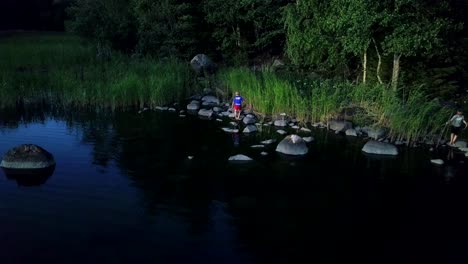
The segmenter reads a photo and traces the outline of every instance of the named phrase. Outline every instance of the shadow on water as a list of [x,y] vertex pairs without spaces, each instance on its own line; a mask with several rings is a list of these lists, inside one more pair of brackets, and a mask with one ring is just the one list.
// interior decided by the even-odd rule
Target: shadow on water
[[[137,113],[102,113],[56,109],[47,109],[45,116],[50,119],[64,120],[68,129],[80,131],[79,144],[90,145],[92,164],[103,168],[115,166],[138,192],[145,215],[166,230],[177,219],[184,221],[188,235],[181,238],[183,243],[190,238],[210,234],[217,245],[228,236],[227,230],[219,231],[220,211],[224,213],[225,220],[236,240],[229,248],[246,248],[252,258],[243,263],[292,263],[305,262],[330,263],[358,260],[362,263],[457,263],[466,256],[463,246],[468,244],[466,217],[462,214],[467,200],[466,159],[446,148],[431,152],[424,149],[408,149],[401,147],[398,157],[378,157],[363,154],[361,150],[366,140],[338,135],[318,128],[312,131],[315,141],[308,144],[310,152],[299,159],[275,153],[276,145],[282,138],[273,128],[263,128],[259,133],[248,135],[241,133],[227,134],[219,128],[228,122],[220,124],[213,120],[200,120],[196,117],[178,118],[178,114],[153,112]],[[9,129],[29,120],[43,120],[40,113],[28,112],[28,119],[23,119],[13,111],[4,128]],[[229,156],[243,154],[253,158],[254,162],[242,164],[228,162]],[[249,147],[269,138],[276,139],[277,143],[260,149]],[[442,157],[447,163],[438,167],[430,164],[430,158]],[[219,248],[207,246],[205,260]],[[225,263],[237,256],[232,253],[223,259]],[[196,240],[202,248],[208,241]],[[155,226],[148,226],[148,232]],[[187,245],[187,252],[193,249]]]

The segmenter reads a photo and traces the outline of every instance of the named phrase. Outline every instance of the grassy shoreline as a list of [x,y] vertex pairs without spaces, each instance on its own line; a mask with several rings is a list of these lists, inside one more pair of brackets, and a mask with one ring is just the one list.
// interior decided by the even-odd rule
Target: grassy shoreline
[[[82,107],[98,107],[116,109],[147,106],[152,108],[156,106],[184,100],[198,90],[193,74],[188,63],[169,58],[164,61],[147,58],[133,58],[99,46],[93,45],[71,34],[24,33],[10,35],[0,39],[0,107],[14,106],[18,101],[40,99],[65,106]],[[443,132],[443,124],[452,115],[451,110],[443,107],[435,101],[431,101],[417,88],[405,89],[411,91],[403,101],[384,85],[356,85],[348,82],[316,79],[298,79],[291,76],[281,76],[269,70],[254,72],[247,68],[224,68],[215,77],[225,91],[229,94],[236,90],[240,91],[250,106],[256,113],[266,116],[275,116],[283,112],[303,122],[314,122],[340,118],[340,112],[345,108],[352,108],[355,112],[353,122],[358,125],[368,125],[388,128],[391,139],[402,139],[413,141],[426,137],[433,137]]]
[[436,100],[429,100],[427,96],[417,88],[413,88],[403,101],[390,89],[383,85],[356,85],[348,82],[316,79],[288,80],[268,71],[263,71],[255,73],[245,68],[237,68],[235,69],[226,69],[220,74],[222,81],[230,92],[237,90],[246,98],[247,103],[260,115],[273,116],[283,112],[303,122],[326,122],[331,119],[341,119],[341,109],[349,108],[356,112],[353,118],[354,125],[364,125],[388,128],[389,136],[394,140],[402,140],[415,141],[427,137],[435,137],[444,131],[444,123],[451,117],[453,110],[441,106]]
[[54,98],[58,102],[65,105],[82,106],[91,105],[115,109],[146,105],[152,107],[184,98],[190,93],[191,72],[189,66],[176,60],[157,61],[147,58],[132,58],[116,52],[92,45],[72,35],[64,34],[19,34],[10,37],[6,37],[0,41],[0,108],[13,105],[22,98],[30,99],[35,98]]

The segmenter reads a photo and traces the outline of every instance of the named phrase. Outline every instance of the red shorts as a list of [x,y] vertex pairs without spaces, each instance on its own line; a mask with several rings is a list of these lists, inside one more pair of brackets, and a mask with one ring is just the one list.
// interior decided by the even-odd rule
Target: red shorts
[[241,110],[241,106],[239,105],[234,105],[234,108],[232,108],[236,111],[240,111]]

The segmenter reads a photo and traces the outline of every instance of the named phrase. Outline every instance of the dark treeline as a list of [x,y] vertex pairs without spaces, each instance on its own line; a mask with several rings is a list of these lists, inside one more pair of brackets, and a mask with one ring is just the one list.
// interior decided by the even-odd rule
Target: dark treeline
[[232,65],[263,64],[276,57],[285,59],[298,70],[312,71],[324,77],[340,77],[358,82],[370,82],[386,84],[396,91],[402,84],[423,87],[433,96],[452,97],[459,88],[466,86],[467,75],[466,60],[467,31],[464,25],[467,6],[466,1],[454,0],[441,1],[429,0],[393,0],[383,1],[361,0],[249,0],[237,1],[215,0],[162,0],[158,1],[150,0],[76,0],[68,10],[68,14],[73,18],[72,29],[82,35],[126,52],[159,57],[174,56],[187,59],[197,53],[207,53],[219,62]]
[[453,97],[456,93],[466,90],[468,77],[467,61],[468,31],[465,25],[467,21],[468,0],[385,0],[381,1],[363,0],[184,0],[3,0],[1,9],[2,29],[12,28],[58,30],[66,28],[97,42],[102,46],[120,50],[129,54],[162,57],[174,56],[188,60],[197,53],[206,53],[221,64],[234,65],[269,65],[274,58],[281,58],[296,71],[313,72],[324,77],[342,78],[360,83],[382,83],[395,90],[402,86],[423,87],[433,97]]
[[59,31],[64,31],[64,21],[66,18],[65,10],[70,1],[68,0],[0,0],[0,30],[36,30]]
[[88,0],[77,0],[68,10],[68,14],[74,18],[71,28],[80,34],[124,51],[138,54],[190,58],[196,53],[204,52],[210,55],[218,61],[226,61],[240,65],[246,64],[252,59],[264,56],[279,55],[283,54],[286,39],[284,33],[284,8],[294,1],[288,0],[259,0],[237,1],[213,0],[162,0],[158,1],[150,0],[104,0],[100,1]]

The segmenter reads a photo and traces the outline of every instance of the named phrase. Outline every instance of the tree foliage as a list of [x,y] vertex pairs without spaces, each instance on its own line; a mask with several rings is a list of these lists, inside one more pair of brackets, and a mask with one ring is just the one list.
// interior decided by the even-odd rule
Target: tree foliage
[[82,35],[111,45],[122,50],[158,56],[176,56],[188,59],[197,53],[206,53],[227,63],[247,64],[256,58],[269,58],[280,55],[285,56],[295,65],[334,77],[338,74],[349,79],[366,81],[366,75],[369,80],[389,84],[396,90],[398,79],[404,84],[422,84],[432,94],[437,94],[437,90],[445,89],[438,94],[447,94],[458,85],[448,79],[463,79],[468,71],[458,58],[467,58],[463,39],[468,37],[468,30],[464,36],[456,33],[463,29],[461,21],[467,18],[462,8],[454,9],[456,0],[295,0],[240,0],[236,1],[216,0],[101,0],[68,0],[73,2],[68,12],[73,18],[73,29]]
[[285,0],[246,0],[236,1],[214,0],[203,0],[203,8],[205,19],[212,27],[213,31],[212,36],[217,45],[218,50],[225,55],[237,57],[240,60],[245,62],[249,56],[266,52],[270,52],[274,54],[281,53],[284,45],[283,8],[289,1]]
[[134,0],[133,8],[134,14],[136,18],[138,31],[138,50],[144,53],[179,56],[180,57],[188,57],[192,55],[196,52],[197,42],[197,27],[193,1],[163,0],[159,1],[147,0]]
[[287,7],[286,12],[285,24],[287,37],[287,53],[290,59],[296,64],[303,66],[325,67],[334,66],[343,60],[342,48],[336,40],[336,36],[327,24],[331,10],[329,1],[323,0],[312,0],[308,1],[299,1]]
[[450,17],[450,7],[448,2],[427,0],[386,0],[382,1],[362,0],[299,0],[288,6],[285,20],[287,44],[286,51],[294,64],[318,69],[322,68],[331,69],[345,63],[350,68],[360,68],[360,62],[365,69],[370,45],[374,44],[375,52],[369,53],[379,57],[380,66],[380,51],[386,58],[385,62],[392,62],[392,84],[396,89],[400,69],[404,69],[399,59],[410,57],[416,61],[429,60],[436,57],[440,59],[449,55],[450,44],[448,36],[460,29],[460,25]]
[[73,17],[72,30],[84,36],[104,43],[121,50],[131,50],[134,46],[136,42],[136,36],[135,21],[128,1],[124,0],[104,0],[100,1],[90,0],[76,0],[68,9],[68,14]]

